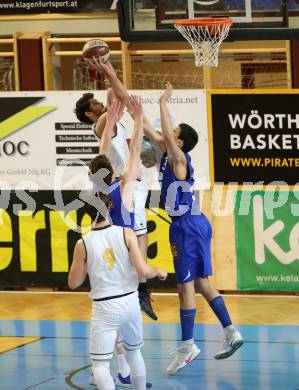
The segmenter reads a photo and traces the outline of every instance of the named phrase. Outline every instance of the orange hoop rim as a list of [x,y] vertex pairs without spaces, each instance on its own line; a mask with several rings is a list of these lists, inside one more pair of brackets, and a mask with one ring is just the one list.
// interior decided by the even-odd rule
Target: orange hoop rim
[[206,26],[221,25],[228,25],[230,26],[233,22],[234,21],[230,18],[198,18],[194,19],[180,19],[175,21],[175,25],[184,26],[202,26],[202,27]]

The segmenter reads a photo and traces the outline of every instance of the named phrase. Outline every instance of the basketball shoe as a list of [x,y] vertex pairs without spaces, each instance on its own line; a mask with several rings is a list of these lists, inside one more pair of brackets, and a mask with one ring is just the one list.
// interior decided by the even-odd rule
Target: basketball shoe
[[[115,384],[116,386],[125,388],[129,389],[133,389],[133,386],[130,379],[130,375],[126,377],[122,377],[122,376],[119,372],[115,380]],[[92,385],[96,386],[95,380],[93,375],[91,375],[89,379],[89,383]],[[146,383],[146,388],[148,389],[152,388],[152,384],[150,383]]]
[[182,343],[176,352],[177,352],[175,357],[168,367],[167,366],[166,372],[167,374],[172,375],[184,367],[188,364],[189,364],[200,354],[200,350],[196,345],[195,343],[190,344]]
[[226,333],[223,343],[221,348],[214,357],[216,359],[225,359],[232,355],[233,353],[243,345],[244,341],[244,340],[241,335],[236,329],[232,329],[232,330]]
[[156,314],[154,312],[151,303],[152,299],[151,301],[150,293],[147,289],[146,291],[139,291],[139,301],[141,310],[152,319],[156,321],[158,318]]

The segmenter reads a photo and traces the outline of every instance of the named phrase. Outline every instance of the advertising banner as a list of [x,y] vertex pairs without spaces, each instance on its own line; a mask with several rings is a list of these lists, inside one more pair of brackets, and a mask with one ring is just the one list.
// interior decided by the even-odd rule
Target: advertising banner
[[243,290],[299,291],[299,192],[277,191],[257,191],[253,192],[243,191],[238,191],[236,199],[235,217],[236,235],[237,270],[238,276],[237,283],[239,288]]
[[290,186],[298,183],[299,154],[299,96],[298,92],[286,93],[279,93],[275,92],[270,94],[261,92],[257,93],[211,93],[211,109],[212,121],[210,125],[213,142],[213,173],[215,182],[236,182],[240,184],[262,182],[266,184],[276,181],[283,181]]
[[[0,285],[27,285],[65,287],[75,243],[84,233],[80,227],[89,225],[90,217],[77,207],[78,192],[89,187],[86,163],[98,153],[98,144],[90,125],[79,123],[73,112],[76,102],[84,92],[37,92],[3,93],[0,98],[1,107],[0,122]],[[203,91],[183,91],[174,91],[169,107],[174,127],[181,122],[187,122],[199,132],[199,143],[192,155],[195,171],[209,182],[208,148],[205,95]],[[158,170],[155,166],[151,168],[143,168],[143,177],[150,191],[147,205],[149,241],[148,259],[150,263],[173,273],[172,258],[168,241],[169,219],[165,211],[160,205],[159,185],[157,181]],[[160,129],[159,108],[159,98],[161,91],[135,91],[142,99],[146,115],[155,128]],[[133,122],[127,112],[122,119],[130,138]],[[94,97],[106,103],[106,95],[104,91],[97,91]],[[172,285],[174,287],[174,280],[171,276]]]
[[[87,178],[86,169],[81,166],[98,154],[98,144],[90,125],[80,123],[73,112],[76,102],[84,92],[76,91],[69,92],[20,92],[2,93],[0,99],[1,108],[0,117],[0,180],[4,186],[12,189],[27,188],[31,185],[38,190],[51,190],[60,186],[64,190],[82,189]],[[209,186],[209,158],[207,128],[206,101],[205,91],[200,90],[175,90],[168,105],[174,128],[181,122],[185,122],[194,127],[199,133],[199,140],[198,144],[191,154],[196,176],[205,186]],[[160,131],[160,122],[159,99],[161,91],[149,90],[131,92],[141,97],[145,113],[153,127]],[[157,190],[157,167],[143,169],[143,177],[150,189]],[[130,138],[133,127],[133,121],[127,112],[121,120],[127,130],[127,137]],[[106,104],[106,91],[96,91],[95,98]]]
[[[84,212],[83,208],[76,207],[73,202],[78,202],[78,191],[63,191],[58,193],[43,190],[37,191],[1,191],[1,198],[6,200],[8,206],[4,209],[0,209],[0,287],[15,286],[44,286],[65,288],[67,284],[67,277],[72,260],[73,252],[76,241],[89,231],[91,220],[90,216]],[[168,241],[168,234],[170,221],[164,209],[160,208],[147,209],[148,235],[149,244],[148,249],[148,263],[166,269],[170,274],[174,272],[171,253]],[[175,287],[174,278],[170,276],[167,283],[162,283],[157,280],[152,281],[156,287]],[[57,207],[57,197],[63,199],[64,207]]]
[[8,0],[0,0],[0,15],[21,15],[30,14],[53,13],[87,13],[111,11],[116,9],[117,0],[78,0],[70,1],[72,0],[54,1],[32,0],[28,1]]

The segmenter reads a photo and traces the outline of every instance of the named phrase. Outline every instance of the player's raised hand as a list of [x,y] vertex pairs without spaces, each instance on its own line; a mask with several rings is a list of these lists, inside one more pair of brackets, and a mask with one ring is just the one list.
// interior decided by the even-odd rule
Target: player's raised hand
[[111,104],[108,108],[106,116],[107,122],[115,124],[115,123],[119,121],[123,114],[123,105],[118,101],[116,100],[111,103]]
[[101,73],[102,72],[104,72],[109,81],[109,78],[116,76],[116,74],[113,67],[109,60],[106,63],[102,62],[100,58],[94,57],[92,59],[90,58],[84,58],[84,61],[90,69],[92,69],[96,70]]
[[170,82],[166,82],[165,85],[165,89],[160,98],[160,102],[165,102],[171,97],[172,93],[172,84]]
[[143,107],[141,102],[141,98],[135,95],[132,95],[130,98],[130,112],[134,119],[143,119]]
[[84,62],[88,67],[89,69],[93,69],[98,71],[101,72],[102,72],[101,62],[99,59],[98,61],[96,57],[92,57],[94,58],[84,58]]
[[160,279],[158,280],[165,281],[168,275],[169,274],[165,271],[161,269],[158,269],[158,272],[157,277]]

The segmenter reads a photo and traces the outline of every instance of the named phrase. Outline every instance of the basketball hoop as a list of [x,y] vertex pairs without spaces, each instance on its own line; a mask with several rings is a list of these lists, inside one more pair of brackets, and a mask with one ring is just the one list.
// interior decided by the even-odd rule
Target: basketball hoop
[[218,54],[221,43],[227,36],[232,22],[232,18],[202,18],[200,19],[187,19],[177,20],[174,25],[174,26],[188,41],[192,47],[195,57],[195,64],[197,67],[204,66],[209,66],[218,67]]

